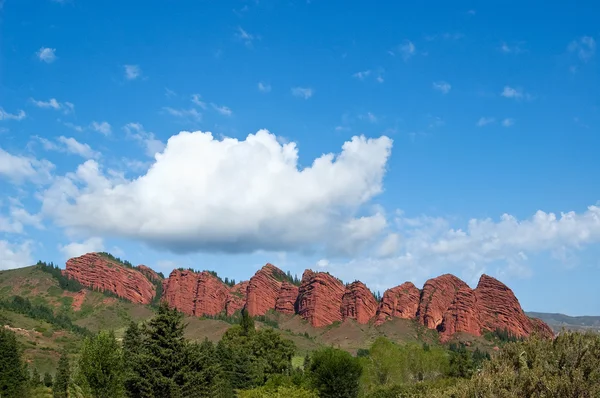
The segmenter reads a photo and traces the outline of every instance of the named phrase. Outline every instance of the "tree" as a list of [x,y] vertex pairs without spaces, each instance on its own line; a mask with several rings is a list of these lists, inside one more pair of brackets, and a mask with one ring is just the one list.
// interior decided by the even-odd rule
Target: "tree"
[[147,373],[144,369],[146,364],[142,361],[143,337],[141,331],[137,323],[132,321],[126,330],[124,335],[122,344],[124,373],[124,386],[128,397],[152,397],[152,388],[148,379],[143,376]]
[[113,332],[109,332],[101,331],[96,337],[86,338],[81,348],[80,354],[77,378],[79,385],[89,387],[92,397],[97,398],[116,398],[122,396],[124,391],[124,373],[123,358],[120,345],[117,342]]
[[311,359],[310,368],[310,375],[312,386],[319,392],[319,396],[325,398],[331,397],[340,398],[353,398],[358,396],[359,388],[359,381],[362,371],[362,367],[358,359],[353,357],[347,352],[330,347],[314,352]]
[[52,387],[53,383],[53,379],[51,374],[49,372],[45,372],[44,375],[43,379],[43,383],[45,387]]
[[41,376],[38,371],[37,368],[34,368],[31,377],[30,382],[31,386],[36,387],[41,386],[42,384]]
[[0,330],[0,397],[20,397],[25,396],[26,383],[28,376],[24,372],[24,367],[21,359],[21,355],[16,337],[14,333],[2,327]]
[[53,388],[53,394],[54,398],[68,398],[68,389],[70,378],[70,369],[68,355],[66,351],[63,351],[59,360],[57,370],[54,381]]
[[240,324],[242,331],[242,335],[245,336],[250,336],[255,330],[254,320],[250,317],[246,308],[243,308],[241,312],[241,316]]

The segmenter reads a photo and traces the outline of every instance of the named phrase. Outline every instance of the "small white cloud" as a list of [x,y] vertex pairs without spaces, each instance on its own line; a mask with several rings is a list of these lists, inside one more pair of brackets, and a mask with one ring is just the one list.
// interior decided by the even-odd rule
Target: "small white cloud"
[[514,119],[510,118],[504,118],[502,122],[502,126],[506,127],[510,127],[514,125]]
[[581,61],[586,62],[594,56],[596,51],[596,43],[593,37],[589,36],[584,36],[579,39],[575,40],[570,43],[568,47],[568,51],[577,54]]
[[506,85],[500,95],[506,98],[508,98],[518,100],[524,99],[531,100],[534,98],[531,94],[525,92],[520,88],[514,88]]
[[258,38],[257,36],[251,34],[246,31],[241,27],[238,27],[237,34],[236,32],[236,37],[244,42],[247,47],[251,47],[252,45],[254,40]]
[[80,256],[87,253],[103,251],[104,250],[103,239],[96,237],[92,237],[80,243],[74,242],[68,244],[63,246],[61,245],[58,246],[59,251],[65,256],[65,259],[69,259],[71,258]]
[[112,129],[111,125],[107,122],[106,121],[100,122],[93,121],[90,126],[93,130],[102,134],[106,136],[111,134],[112,130]]
[[371,112],[367,112],[366,114],[362,114],[357,117],[362,120],[366,120],[372,123],[376,123],[378,120],[378,118]]
[[519,44],[510,45],[505,42],[503,42],[500,47],[500,51],[505,54],[518,54],[523,53],[526,51],[521,48]]
[[13,114],[6,112],[1,106],[0,109],[0,120],[14,120],[18,121],[22,120],[26,117],[26,113],[22,110],[19,110],[17,113]]
[[352,75],[355,79],[356,78],[360,80],[363,80],[371,74],[371,70],[366,70],[364,71],[360,71]]
[[399,53],[402,57],[404,61],[407,61],[415,54],[416,50],[414,43],[409,40],[405,40],[403,43],[396,48],[387,52],[391,55],[396,55],[396,53]]
[[259,82],[258,85],[258,90],[264,93],[267,93],[271,91],[271,85],[267,83]]
[[202,117],[201,113],[199,113],[196,109],[192,108],[188,109],[177,109],[169,107],[163,107],[163,110],[169,114],[178,118],[186,119],[191,119],[196,121],[200,121]]
[[314,91],[312,88],[294,87],[291,90],[292,95],[299,98],[308,99],[312,97],[314,93]]
[[128,80],[134,80],[141,76],[141,68],[137,65],[124,65],[125,77]]
[[316,262],[316,267],[319,268],[325,268],[331,263],[326,259],[321,259]]
[[191,99],[192,103],[198,106],[203,109],[206,109],[207,107],[205,102],[203,100],[202,102],[201,95],[199,94],[192,94]]
[[47,63],[51,63],[55,61],[57,57],[55,53],[56,49],[52,48],[42,47],[36,54],[39,59],[40,60]]
[[70,128],[78,132],[83,132],[84,128],[82,126],[76,125],[70,122],[63,122],[63,123],[65,126]]
[[495,118],[491,117],[481,117],[477,122],[477,126],[480,127],[482,127],[495,122]]
[[380,76],[377,76],[376,81],[379,83],[383,83],[384,81],[384,79],[382,75],[378,75]]
[[31,242],[27,242],[20,244],[12,243],[5,240],[0,240],[0,269],[4,270],[18,268],[33,265],[33,259],[31,251]]
[[229,107],[225,106],[219,106],[213,103],[211,103],[212,108],[222,115],[226,116],[230,116],[232,115],[232,111]]
[[58,137],[58,141],[65,145],[66,151],[78,155],[86,159],[94,159],[99,157],[100,155],[99,153],[91,149],[91,147],[87,144],[78,142],[77,140],[71,137],[69,138],[62,136]]
[[437,82],[433,82],[432,85],[435,90],[439,91],[443,94],[447,94],[449,93],[451,89],[451,85],[448,83],[444,81],[441,81]]
[[[137,141],[144,146],[146,155],[150,157],[154,157],[156,153],[162,152],[165,146],[163,142],[155,138],[154,133],[145,131],[143,125],[139,123],[128,123],[127,125],[123,126],[123,130],[126,132],[128,137]],[[132,164],[133,168],[140,165]]]
[[165,88],[165,95],[167,98],[171,98],[177,96],[176,92],[166,87]]
[[44,109],[48,109],[61,110],[66,114],[70,113],[74,111],[74,106],[71,102],[67,102],[61,103],[57,100],[55,98],[51,98],[47,101],[40,100],[36,100],[30,97],[30,100],[36,107]]

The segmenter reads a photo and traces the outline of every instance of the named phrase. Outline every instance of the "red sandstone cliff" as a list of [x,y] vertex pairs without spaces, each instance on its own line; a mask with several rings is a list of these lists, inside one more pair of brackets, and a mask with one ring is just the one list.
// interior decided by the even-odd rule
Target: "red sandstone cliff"
[[458,291],[462,288],[468,288],[467,284],[453,275],[449,274],[445,274],[427,281],[426,282],[421,293],[421,298],[418,311],[418,321],[430,329],[435,329],[441,325],[444,315],[454,301]]
[[287,314],[295,314],[296,301],[298,297],[299,288],[296,286],[288,282],[283,282],[279,291],[275,307],[275,311]]
[[342,320],[341,312],[340,310],[345,289],[341,281],[327,273],[320,272],[316,273],[310,270],[306,270],[303,275],[298,295],[298,314],[303,318],[309,321],[313,326],[318,327],[325,326]]
[[157,282],[162,281],[163,278],[150,268],[144,265],[139,265],[135,268],[143,274],[151,281]]
[[342,304],[340,309],[342,318],[343,320],[350,319],[354,319],[361,324],[367,324],[375,315],[378,304],[370,290],[360,281],[355,281],[346,287],[342,300]]
[[216,315],[225,311],[229,288],[218,278],[206,271],[198,273],[187,270],[174,270],[163,283],[163,299],[171,306],[186,314],[198,316],[207,315]]
[[66,263],[66,268],[64,274],[68,277],[77,280],[83,285],[95,290],[109,291],[123,298],[135,303],[149,304],[155,296],[155,287],[146,276],[139,271],[134,269],[128,268],[109,258],[98,253],[89,253],[82,256],[69,259]]
[[226,301],[226,311],[227,315],[233,315],[237,311],[241,311],[246,303],[247,290],[249,283],[248,281],[243,281],[231,287],[228,293]]
[[250,316],[264,315],[269,309],[275,309],[278,295],[281,288],[281,284],[285,277],[285,273],[281,270],[273,265],[269,263],[264,266],[250,279],[247,292],[247,297],[246,308]]
[[377,309],[375,324],[380,325],[389,320],[395,318],[408,319],[412,319],[416,318],[420,300],[420,291],[411,282],[407,282],[399,286],[386,290],[383,295],[382,299]]

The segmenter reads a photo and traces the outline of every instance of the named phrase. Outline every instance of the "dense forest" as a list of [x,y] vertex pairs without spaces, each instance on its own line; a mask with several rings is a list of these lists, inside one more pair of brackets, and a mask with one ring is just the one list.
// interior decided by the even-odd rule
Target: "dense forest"
[[[597,397],[600,393],[600,338],[597,334],[563,333],[553,340],[534,338],[519,340],[504,335],[506,343],[492,358],[488,353],[453,343],[447,348],[425,344],[398,344],[380,336],[368,350],[359,350],[356,356],[334,347],[323,348],[306,355],[302,363],[292,365],[292,359],[296,351],[294,344],[269,328],[256,329],[252,318],[243,312],[238,324],[229,328],[217,344],[208,341],[194,342],[184,338],[185,325],[181,313],[162,304],[153,318],[140,324],[131,322],[122,339],[117,339],[111,330],[88,336],[76,353],[63,352],[54,376],[39,373],[37,369],[29,369],[21,357],[21,349],[13,332],[5,328],[0,328],[0,397],[86,397],[103,398],[134,397],[164,398],[209,397],[288,397],[292,398],[329,397],[369,397],[373,398],[402,397]],[[24,311],[41,311],[20,302]]]

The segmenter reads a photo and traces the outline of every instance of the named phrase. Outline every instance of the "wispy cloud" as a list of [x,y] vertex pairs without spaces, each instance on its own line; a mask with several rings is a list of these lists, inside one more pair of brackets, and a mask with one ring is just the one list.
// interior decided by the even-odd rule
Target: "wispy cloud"
[[70,122],[63,122],[59,119],[58,118],[58,122],[62,122],[65,126],[74,130],[78,132],[83,132],[84,128],[84,127],[74,124]]
[[139,65],[135,65],[127,64],[129,65],[124,65],[125,78],[128,80],[134,80],[140,77],[142,72],[141,71],[141,67],[140,69]]
[[41,143],[45,150],[55,151],[74,154],[82,157],[86,159],[96,159],[100,157],[100,153],[95,151],[87,144],[79,142],[75,138],[62,136],[58,137],[55,142],[42,137],[35,136],[34,138]]
[[74,104],[67,102],[62,103],[58,101],[54,98],[52,98],[47,101],[37,100],[30,98],[30,100],[35,106],[40,108],[47,109],[62,110],[66,114],[70,113],[74,111]]
[[187,118],[192,119],[197,121],[201,120],[202,115],[197,110],[193,108],[187,109],[177,109],[169,107],[163,107],[163,110],[170,115],[180,118]]
[[495,118],[493,117],[482,117],[477,121],[476,125],[479,127],[482,127],[491,124],[495,122]]
[[500,95],[506,98],[508,98],[518,100],[526,99],[527,100],[532,100],[534,97],[530,94],[523,91],[523,89],[519,88],[514,88],[506,85]]
[[192,103],[198,106],[203,109],[206,109],[207,107],[205,102],[201,99],[201,95],[199,94],[193,94],[192,93],[191,98]]
[[57,58],[56,53],[56,49],[54,48],[42,47],[35,53],[39,60],[47,63],[51,63],[55,61]]
[[520,54],[526,52],[521,46],[523,42],[518,43],[511,45],[510,45],[505,42],[503,42],[499,48],[502,53],[507,54]]
[[408,61],[415,54],[416,50],[416,48],[413,42],[409,40],[405,40],[404,42],[395,48],[387,52],[391,55],[394,56],[397,54],[401,55],[404,60],[404,61]]
[[311,98],[314,94],[314,90],[312,88],[304,87],[293,87],[291,90],[292,95],[299,98],[307,99]]
[[502,125],[504,127],[510,127],[514,125],[515,121],[513,118],[505,118],[504,120],[503,118]]
[[94,121],[90,124],[90,128],[95,131],[100,133],[106,136],[112,133],[112,129],[111,125],[107,122],[106,121],[100,122]]
[[233,112],[232,111],[229,107],[225,106],[220,106],[216,104],[212,103],[211,104],[212,108],[222,115],[227,116],[231,116]]
[[129,138],[133,139],[137,141],[145,148],[145,152],[147,156],[152,157],[157,153],[162,151],[166,145],[164,143],[155,137],[154,133],[148,132],[144,129],[143,125],[139,123],[129,123],[122,127]]
[[596,43],[593,37],[589,36],[584,36],[580,38],[572,41],[568,46],[568,51],[577,55],[581,61],[586,62],[590,60],[595,54],[596,50]]
[[165,95],[167,98],[171,98],[177,96],[176,92],[166,87],[165,88]]
[[439,91],[443,94],[447,94],[449,93],[451,89],[451,85],[448,83],[444,81],[440,81],[436,82],[433,82],[432,85],[435,90]]
[[240,40],[243,41],[246,46],[248,47],[252,47],[253,43],[255,40],[260,38],[259,36],[252,34],[251,34],[242,28],[239,25],[236,33],[236,37]]
[[375,123],[378,121],[378,117],[371,112],[367,112],[366,114],[362,114],[358,115],[358,118],[362,120],[365,120],[371,123]]
[[271,85],[267,83],[261,82],[259,82],[258,85],[258,89],[260,92],[267,93],[271,91]]
[[371,74],[371,70],[367,70],[363,71],[359,71],[359,72],[353,74],[353,77],[359,79],[359,80],[363,80]]
[[0,120],[14,120],[18,121],[22,120],[26,117],[26,113],[22,110],[17,111],[17,113],[9,113],[5,111],[1,106],[0,109]]

